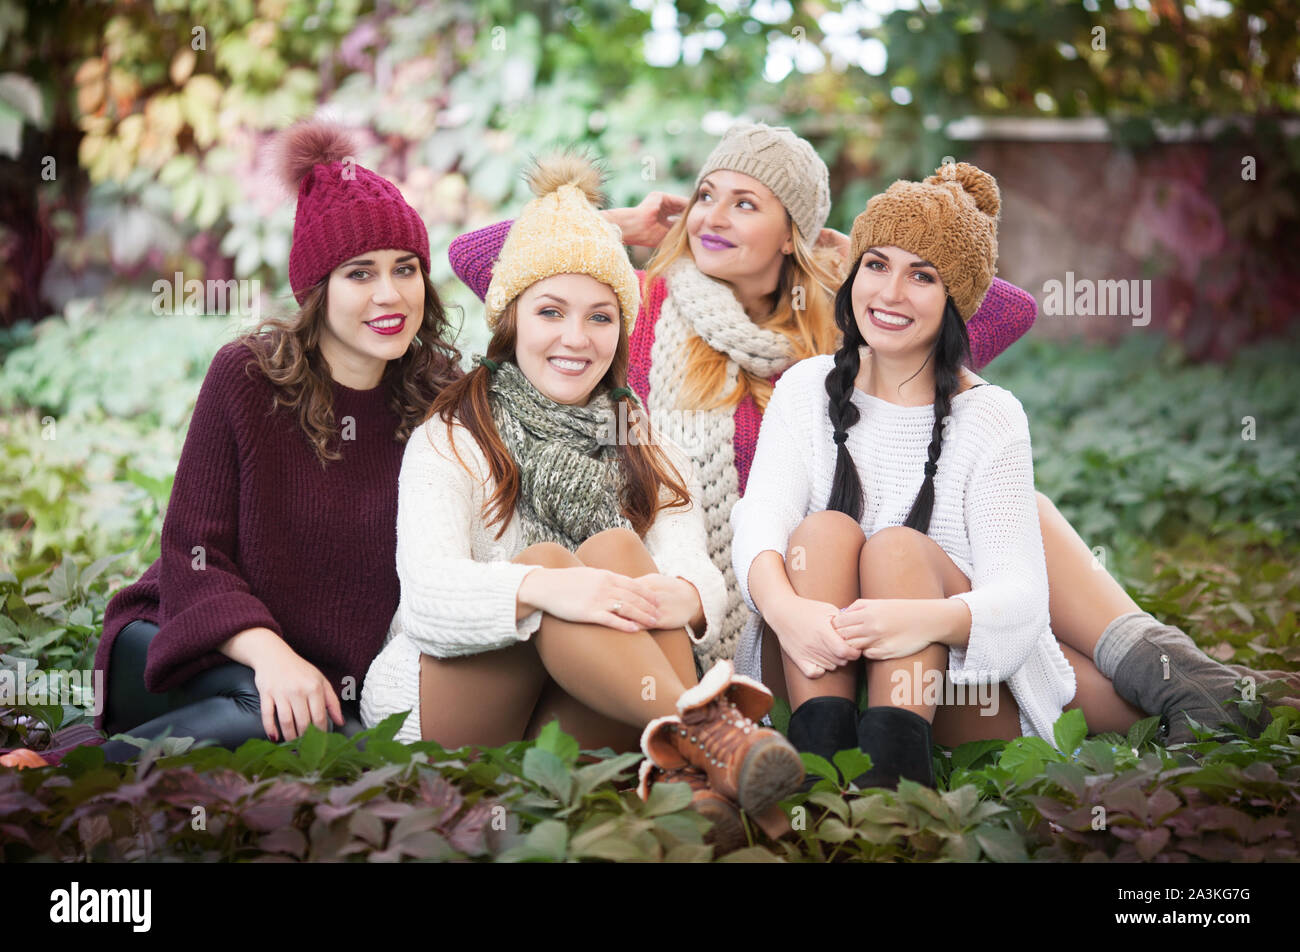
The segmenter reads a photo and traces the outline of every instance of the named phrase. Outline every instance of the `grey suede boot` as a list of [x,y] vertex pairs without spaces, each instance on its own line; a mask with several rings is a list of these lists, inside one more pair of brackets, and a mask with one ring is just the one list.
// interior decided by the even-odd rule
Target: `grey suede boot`
[[1099,640],[1093,656],[1100,671],[1110,678],[1117,694],[1147,714],[1161,716],[1168,731],[1166,738],[1168,744],[1186,743],[1195,740],[1186,720],[1189,716],[1207,727],[1217,728],[1231,722],[1255,736],[1271,719],[1265,710],[1260,721],[1252,725],[1232,701],[1243,698],[1238,688],[1239,674],[1204,654],[1184,632],[1172,626],[1162,624],[1146,612],[1128,613],[1113,620]]

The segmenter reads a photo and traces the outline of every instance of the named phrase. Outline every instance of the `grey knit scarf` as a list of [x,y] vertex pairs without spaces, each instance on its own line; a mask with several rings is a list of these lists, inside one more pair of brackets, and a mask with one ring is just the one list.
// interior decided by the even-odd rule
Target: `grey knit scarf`
[[[584,407],[556,403],[538,391],[513,361],[503,361],[491,373],[489,391],[493,417],[503,441],[519,469],[520,490],[516,506],[526,546],[550,540],[572,551],[599,531],[615,527],[632,528],[620,507],[625,482],[617,447],[609,438],[616,433],[615,401],[609,392],[599,387]],[[493,363],[484,359],[480,361],[491,369]]]

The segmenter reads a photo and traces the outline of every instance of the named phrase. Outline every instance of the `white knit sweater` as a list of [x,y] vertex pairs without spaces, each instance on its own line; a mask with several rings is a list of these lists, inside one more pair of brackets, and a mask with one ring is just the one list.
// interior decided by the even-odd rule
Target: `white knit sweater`
[[[383,648],[370,666],[361,695],[361,718],[368,728],[397,711],[412,711],[396,737],[400,741],[420,740],[419,658],[422,653],[445,659],[499,649],[527,640],[541,625],[540,609],[516,621],[516,597],[524,576],[535,567],[510,561],[525,548],[517,515],[512,517],[500,539],[494,538],[499,525],[485,526],[483,506],[496,490],[485,458],[472,434],[458,422],[454,423],[454,448],[440,417],[417,427],[406,445],[399,480],[396,561],[401,590],[399,604]],[[698,589],[708,626],[700,639],[686,626],[697,651],[708,651],[720,635],[726,598],[722,576],[708,556],[702,510],[696,502],[688,509],[662,510],[643,540],[661,575],[684,578]],[[689,458],[678,448],[661,440],[661,445],[687,480],[693,501],[700,496]],[[457,459],[456,452],[473,469],[473,478]]]
[[[1020,709],[1021,731],[1053,742],[1053,725],[1075,693],[1075,676],[1050,630],[1046,566],[1037,513],[1028,422],[1020,402],[1004,388],[986,384],[955,395],[935,479],[935,501],[928,533],[970,581],[971,592],[952,596],[966,601],[972,620],[968,646],[949,648],[949,675],[953,682],[1007,681]],[[751,612],[758,612],[748,588],[749,570],[758,553],[770,549],[785,555],[791,533],[809,513],[827,509],[837,455],[824,381],[833,364],[833,357],[823,354],[795,364],[777,383],[765,414],[745,495],[732,511],[734,572]],[[903,525],[922,482],[934,417],[933,405],[902,407],[853,389],[852,398],[861,415],[845,442],[857,466],[865,496],[861,525],[867,538],[882,528]],[[737,671],[761,678],[758,614],[752,614],[737,651]]]

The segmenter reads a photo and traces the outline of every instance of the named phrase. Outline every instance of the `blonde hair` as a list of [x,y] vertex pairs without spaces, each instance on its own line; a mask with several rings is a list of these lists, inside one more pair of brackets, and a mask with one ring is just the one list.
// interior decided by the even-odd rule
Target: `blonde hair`
[[[837,250],[830,248],[815,248],[807,242],[787,211],[786,216],[792,232],[793,253],[784,257],[775,291],[776,308],[760,323],[764,329],[782,334],[792,342],[795,361],[836,350],[840,335],[834,319],[834,298],[843,276],[845,263]],[[688,338],[681,376],[681,409],[700,410],[733,409],[749,394],[761,411],[765,409],[773,387],[769,380],[740,369],[737,385],[729,394],[721,393],[725,385],[728,357],[694,334]],[[658,247],[647,266],[642,291],[643,300],[648,300],[653,285],[681,255],[691,255],[686,221],[699,196],[698,188],[687,206]],[[795,290],[804,289],[802,308],[795,308]]]

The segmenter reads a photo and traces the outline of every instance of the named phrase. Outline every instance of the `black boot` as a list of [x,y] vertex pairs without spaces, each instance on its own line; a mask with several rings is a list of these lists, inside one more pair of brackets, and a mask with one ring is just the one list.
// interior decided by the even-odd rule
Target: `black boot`
[[935,787],[933,768],[931,724],[925,718],[909,710],[888,706],[874,706],[862,712],[857,724],[858,743],[860,748],[872,758],[873,767],[854,781],[859,788],[874,787],[897,789],[900,778],[906,778],[931,788]]
[[[832,763],[835,754],[842,750],[858,747],[858,737],[856,728],[857,706],[854,701],[841,697],[825,696],[808,699],[791,715],[788,726],[788,739],[797,751],[815,754]],[[801,790],[807,793],[819,778],[811,777],[804,781]]]

